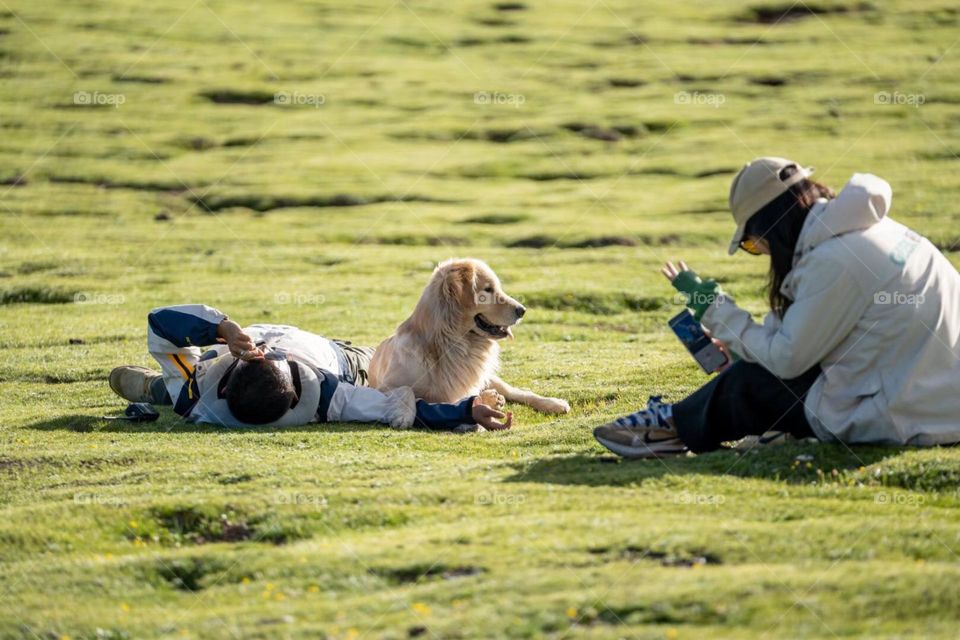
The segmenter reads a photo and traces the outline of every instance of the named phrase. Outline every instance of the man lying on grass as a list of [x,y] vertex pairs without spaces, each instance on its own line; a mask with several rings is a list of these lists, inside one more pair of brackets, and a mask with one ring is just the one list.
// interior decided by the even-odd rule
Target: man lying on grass
[[243,328],[216,309],[204,305],[192,304],[154,309],[148,316],[148,350],[161,366],[162,373],[135,366],[121,366],[110,372],[110,387],[127,401],[172,404],[175,412],[192,422],[202,422],[231,427],[258,425],[286,427],[316,422],[378,422],[402,429],[414,426],[440,430],[452,430],[476,424],[491,430],[509,429],[513,417],[484,404],[475,396],[454,404],[430,403],[416,399],[409,386],[382,392],[365,386],[372,349],[355,347],[290,326],[259,324]]
[[695,317],[730,351],[741,359],[684,400],[671,405],[652,397],[647,408],[596,429],[594,435],[603,446],[625,457],[644,457],[714,450],[726,441],[765,434],[769,430],[831,442],[927,446],[960,442],[960,274],[931,242],[886,216],[892,197],[890,185],[876,176],[856,173],[839,194],[809,179],[811,171],[783,158],[757,158],[740,171],[731,185],[729,201],[737,227],[728,251],[770,256],[768,295],[771,310],[761,326],[712,280],[702,280],[681,261],[679,270],[669,262],[662,272],[684,296]]

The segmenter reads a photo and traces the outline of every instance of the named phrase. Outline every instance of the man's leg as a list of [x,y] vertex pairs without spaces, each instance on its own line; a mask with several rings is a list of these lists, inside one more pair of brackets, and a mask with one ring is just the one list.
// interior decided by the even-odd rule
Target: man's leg
[[123,365],[112,370],[109,377],[109,385],[114,392],[121,397],[131,402],[147,402],[157,405],[169,405],[173,404],[166,387],[162,374],[147,368],[133,365]]
[[685,399],[672,406],[673,422],[682,441],[694,452],[704,452],[719,448],[722,442],[736,440],[749,435],[760,435],[770,430],[786,431],[797,437],[807,437],[814,435],[805,417],[803,398],[821,372],[818,365],[794,379],[786,380],[778,378],[758,364],[741,361],[734,364]]

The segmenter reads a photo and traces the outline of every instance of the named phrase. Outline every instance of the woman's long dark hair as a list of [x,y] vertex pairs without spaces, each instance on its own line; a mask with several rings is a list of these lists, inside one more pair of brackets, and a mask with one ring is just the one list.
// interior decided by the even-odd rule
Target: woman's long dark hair
[[[792,269],[795,250],[803,226],[809,212],[819,198],[833,199],[836,195],[829,187],[811,180],[803,179],[762,208],[749,219],[745,231],[745,237],[751,236],[765,239],[770,248],[770,267],[767,286],[767,294],[771,310],[782,318],[793,301],[781,292],[781,287],[785,279]],[[795,173],[798,169],[794,164],[781,170],[780,179],[785,180]]]

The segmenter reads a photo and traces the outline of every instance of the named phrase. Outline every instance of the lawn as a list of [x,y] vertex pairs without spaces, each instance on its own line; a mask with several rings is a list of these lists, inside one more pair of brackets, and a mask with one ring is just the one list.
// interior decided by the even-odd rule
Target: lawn
[[[0,0],[0,600],[0,638],[615,638],[956,637],[960,605],[960,452],[795,444],[741,454],[731,451],[659,461],[621,462],[595,444],[590,428],[642,405],[652,393],[676,401],[707,380],[665,326],[680,307],[657,267],[681,257],[761,315],[765,260],[725,254],[732,225],[726,209],[728,181],[754,155],[779,154],[816,166],[818,179],[839,188],[854,171],[876,172],[894,185],[893,216],[931,238],[960,265],[960,226],[960,10],[950,1],[766,0],[735,2],[332,0],[251,3],[204,0],[70,2]],[[133,425],[102,420],[125,407],[105,383],[112,366],[152,363],[145,349],[146,313],[155,306],[191,301],[215,305],[241,323],[279,322],[374,345],[407,316],[436,262],[455,255],[484,258],[530,311],[502,354],[505,379],[571,401],[572,413],[557,419],[514,406],[518,423],[510,432],[455,435],[344,424],[239,431],[185,423],[167,409],[156,423]]]

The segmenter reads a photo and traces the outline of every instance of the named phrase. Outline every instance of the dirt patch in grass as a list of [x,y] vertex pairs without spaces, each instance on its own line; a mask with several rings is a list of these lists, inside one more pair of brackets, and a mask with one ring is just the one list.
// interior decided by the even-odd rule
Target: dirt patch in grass
[[526,179],[541,182],[563,180],[577,180],[582,181],[595,179],[600,177],[604,174],[571,170],[560,170],[558,171],[548,171],[528,173],[521,176]]
[[638,241],[632,238],[623,236],[599,236],[571,242],[565,245],[565,248],[599,248],[613,246],[624,246],[631,247],[639,245]]
[[524,2],[507,1],[505,2],[498,2],[493,5],[494,9],[501,12],[512,12],[526,10],[527,6]]
[[263,90],[212,89],[198,93],[198,96],[216,104],[257,105],[269,104],[274,102],[274,92]]
[[546,248],[559,247],[557,238],[544,234],[539,234],[530,236],[507,242],[505,246],[509,248],[528,248],[541,249]]
[[167,78],[152,76],[139,76],[135,75],[131,76],[123,75],[114,75],[111,81],[118,83],[127,83],[148,84],[152,85],[163,84],[170,82]]
[[0,290],[0,305],[21,304],[61,304],[73,302],[78,292],[71,292],[42,287],[18,287],[9,289]]
[[323,208],[330,207],[347,207],[362,206],[390,202],[442,202],[449,203],[449,201],[414,194],[394,195],[390,194],[367,196],[343,194],[304,196],[285,196],[260,194],[230,195],[201,194],[191,196],[191,201],[205,211],[214,212],[231,208],[244,208],[259,212],[265,212],[278,209],[305,207]]
[[498,28],[499,27],[508,27],[515,26],[518,22],[499,16],[493,17],[482,17],[474,19],[473,22],[482,26]]
[[602,609],[587,606],[579,618],[578,624],[591,626],[601,624],[616,626],[623,625],[657,624],[696,625],[721,624],[727,620],[722,603],[696,600],[667,601],[621,605],[604,605]]
[[726,37],[718,38],[696,37],[692,37],[687,39],[688,44],[696,46],[716,46],[720,45],[741,46],[762,46],[771,44],[771,42],[762,38],[742,37]]
[[644,86],[649,83],[638,78],[615,77],[607,80],[609,86],[616,88],[634,88]]
[[25,468],[44,465],[46,463],[41,459],[21,459],[4,457],[0,457],[0,471],[17,471]]
[[750,78],[749,82],[754,85],[772,87],[779,87],[787,85],[788,81],[785,77],[779,76],[759,76],[761,77]]
[[[161,538],[166,537],[178,544],[184,542],[195,544],[203,544],[213,542],[237,542],[250,539],[254,534],[253,527],[248,523],[246,515],[228,507],[222,509],[214,507],[173,506],[175,507],[154,507],[149,514],[150,518],[159,525]],[[138,532],[128,531],[128,537],[137,537]]]
[[528,220],[530,216],[523,214],[505,214],[495,213],[471,217],[462,220],[463,223],[489,225],[497,225],[514,224]]
[[436,236],[416,235],[396,235],[394,236],[363,237],[356,240],[356,244],[374,244],[400,246],[465,246],[470,244],[469,240],[461,237],[445,235]]
[[594,547],[587,550],[592,554],[603,556],[611,560],[645,561],[658,562],[661,566],[670,567],[689,568],[694,566],[717,565],[722,564],[721,558],[717,555],[710,552],[699,550],[685,550],[667,551],[631,545],[618,549],[613,549],[609,547]]
[[626,292],[608,292],[586,293],[564,292],[535,292],[524,296],[524,303],[529,308],[541,308],[560,311],[573,311],[597,315],[612,315],[628,312],[635,312],[658,311],[664,308],[668,301],[658,297],[646,297]]
[[847,14],[866,12],[874,10],[874,5],[869,2],[862,2],[854,4],[848,4],[807,2],[783,2],[758,5],[749,7],[746,13],[739,16],[738,21],[762,24],[781,24],[820,15]]
[[0,179],[0,186],[17,187],[25,186],[28,184],[28,180],[26,176],[18,174]]
[[526,44],[532,42],[532,39],[526,36],[515,34],[511,34],[493,38],[467,37],[455,41],[455,46],[466,47],[472,47],[495,44]]
[[164,544],[175,546],[186,544],[198,545],[221,542],[234,543],[248,541],[281,544],[306,537],[310,534],[300,524],[282,521],[270,513],[249,513],[242,509],[228,505],[171,505],[152,507],[139,519],[140,524],[136,530],[124,525],[124,535],[131,539],[139,537],[151,537]]
[[538,132],[529,127],[520,127],[516,128],[495,128],[478,131],[474,130],[463,132],[455,135],[455,138],[461,138],[469,140],[479,140],[502,144],[517,142],[540,138],[548,137],[549,134],[542,132]]
[[647,128],[644,124],[638,125],[615,125],[607,126],[578,122],[572,122],[561,125],[563,129],[572,132],[589,139],[611,142],[615,142],[625,138],[630,138],[640,136],[647,132]]
[[410,584],[439,579],[450,580],[480,575],[486,571],[483,567],[465,565],[451,566],[440,564],[429,564],[423,563],[394,568],[373,568],[368,571],[372,574],[381,577],[389,583],[395,585]]
[[680,243],[681,239],[678,234],[667,234],[660,236],[639,235],[635,237],[610,235],[584,238],[573,240],[564,240],[545,234],[538,234],[506,242],[505,247],[510,248],[528,248],[541,249],[548,248],[571,249],[598,248],[613,246],[672,246]]
[[225,566],[223,562],[214,558],[175,558],[166,560],[158,560],[154,566],[156,575],[171,586],[181,591],[196,592],[203,590],[210,582],[217,583],[217,577],[224,570]]
[[179,193],[184,191],[188,188],[180,181],[120,180],[92,177],[70,176],[47,176],[48,181],[52,183],[73,184],[83,184],[105,189],[125,189],[145,191]]

